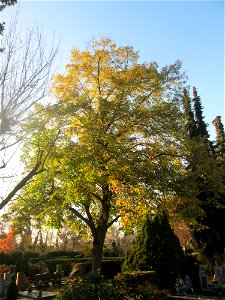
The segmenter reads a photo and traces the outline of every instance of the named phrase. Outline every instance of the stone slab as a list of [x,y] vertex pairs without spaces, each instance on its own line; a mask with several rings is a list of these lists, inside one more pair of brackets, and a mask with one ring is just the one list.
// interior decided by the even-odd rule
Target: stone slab
[[[54,299],[56,296],[56,294],[51,293],[43,291],[42,292],[42,296],[39,296],[39,291],[33,290],[35,291],[30,292],[26,291],[19,291],[18,295],[19,297],[23,297],[22,299],[43,299],[47,300],[50,299]],[[20,299],[22,298],[18,298]]]

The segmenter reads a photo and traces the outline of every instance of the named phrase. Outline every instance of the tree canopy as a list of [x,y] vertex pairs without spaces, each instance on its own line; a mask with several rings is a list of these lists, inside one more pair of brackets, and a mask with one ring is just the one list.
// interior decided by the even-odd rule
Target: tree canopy
[[155,62],[138,64],[138,53],[131,47],[119,47],[111,40],[102,38],[98,41],[93,41],[87,50],[72,49],[71,53],[71,61],[66,67],[66,75],[56,75],[52,91],[56,98],[55,106],[36,105],[37,112],[24,127],[29,134],[29,139],[24,148],[23,159],[28,169],[33,166],[40,156],[45,157],[43,169],[26,188],[23,193],[23,197],[41,208],[42,213],[48,216],[48,222],[56,225],[65,220],[80,220],[90,229],[93,239],[93,270],[100,268],[102,251],[106,232],[113,223],[119,220],[125,227],[134,223],[149,210],[153,210],[166,197],[173,197],[177,194],[184,195],[182,177],[186,171],[184,161],[188,152],[184,139],[182,103],[182,86],[185,78],[180,71],[181,65],[179,61],[160,70]]

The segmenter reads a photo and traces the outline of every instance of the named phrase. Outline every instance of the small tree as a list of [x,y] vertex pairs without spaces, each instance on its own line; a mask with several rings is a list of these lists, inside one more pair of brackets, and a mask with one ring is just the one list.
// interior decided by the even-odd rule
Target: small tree
[[0,237],[0,252],[7,253],[8,253],[16,249],[16,238],[14,234],[14,230],[12,227],[9,232],[6,234],[2,234]]
[[184,254],[177,237],[172,230],[169,223],[167,215],[165,212],[160,212],[155,217],[151,216],[148,216],[143,226],[136,239],[131,250],[127,252],[123,266],[123,270],[138,270],[142,271],[147,270],[155,270],[159,277],[159,286],[165,288],[172,288],[178,275],[182,271],[182,267],[184,263]]
[[[24,121],[36,103],[44,99],[49,90],[49,84],[52,73],[53,63],[57,53],[58,48],[54,41],[54,36],[50,47],[46,43],[43,33],[38,26],[34,26],[22,34],[18,26],[18,16],[16,16],[7,28],[2,39],[1,45],[3,49],[0,58],[0,173],[0,179],[5,185],[9,177],[12,182],[13,173],[12,170],[7,168],[12,158],[18,153],[18,149],[26,136],[25,131],[20,131],[21,127],[21,121]],[[43,165],[43,157],[41,153],[38,159],[20,182],[17,183],[10,193],[6,193],[2,188],[0,196],[2,200],[0,206],[1,210],[15,195],[38,171]],[[0,1],[6,5],[13,4],[14,0],[8,1]]]

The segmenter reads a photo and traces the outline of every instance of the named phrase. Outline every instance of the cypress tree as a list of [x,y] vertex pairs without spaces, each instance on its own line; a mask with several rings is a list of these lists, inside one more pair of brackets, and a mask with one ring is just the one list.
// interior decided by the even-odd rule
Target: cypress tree
[[221,116],[217,116],[212,122],[215,127],[216,133],[216,138],[215,149],[217,160],[223,160],[225,157],[225,136],[224,127],[221,120]]
[[198,189],[198,193],[197,197],[199,201],[200,208],[202,209],[203,215],[198,217],[196,220],[197,224],[193,229],[193,234],[198,246],[201,251],[211,258],[216,254],[224,252],[225,244],[225,238],[224,234],[225,230],[225,225],[224,221],[225,217],[225,206],[223,193],[218,192],[218,187],[220,183],[216,180],[220,171],[219,166],[217,162],[219,155],[221,156],[224,150],[224,133],[221,121],[218,117],[213,121],[217,132],[217,139],[215,148],[213,147],[213,143],[209,140],[209,136],[206,123],[204,122],[203,109],[200,98],[197,94],[196,88],[193,88],[193,112],[189,101],[189,109],[191,113],[187,110],[187,100],[185,100],[185,93],[183,103],[187,121],[192,115],[192,124],[193,122],[193,114],[196,126],[194,131],[190,131],[190,126],[187,122],[186,127],[189,138],[195,143],[192,149],[192,161],[191,161],[188,169],[196,178],[196,184]]
[[197,137],[202,137],[208,139],[209,137],[208,131],[207,130],[207,126],[204,120],[203,113],[203,109],[200,97],[197,95],[197,91],[195,87],[193,87],[193,98],[195,117],[197,127],[197,131],[196,133]]
[[184,88],[183,91],[183,105],[185,116],[186,122],[186,126],[189,138],[192,139],[196,137],[197,135],[197,125],[195,120],[193,110],[192,112],[191,101],[190,96],[186,88]]
[[204,141],[208,152],[210,156],[213,156],[214,154],[214,149],[213,144],[209,139],[209,134],[207,129],[207,125],[204,120],[205,117],[203,115],[203,107],[201,102],[201,98],[197,95],[197,91],[195,87],[193,87],[193,100],[192,98],[194,105],[194,116],[196,124],[196,138],[201,139]]
[[159,287],[166,288],[173,288],[178,274],[181,272],[184,265],[184,254],[179,241],[170,226],[167,214],[163,211],[158,213],[155,217],[151,216],[147,217],[142,229],[136,239],[131,250],[126,254],[125,261],[123,265],[123,270],[138,270],[142,271],[151,270],[155,270],[159,278]]

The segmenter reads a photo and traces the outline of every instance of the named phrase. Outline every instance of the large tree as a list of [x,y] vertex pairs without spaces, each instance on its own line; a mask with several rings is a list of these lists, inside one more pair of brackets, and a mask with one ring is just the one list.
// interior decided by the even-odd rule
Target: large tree
[[57,100],[54,107],[37,106],[37,110],[44,112],[37,117],[34,116],[26,127],[26,131],[30,131],[30,138],[24,150],[23,158],[28,169],[33,165],[41,151],[45,153],[50,149],[49,143],[55,142],[45,161],[45,172],[38,174],[23,192],[23,197],[33,203],[41,203],[41,209],[44,216],[48,215],[48,222],[57,225],[67,219],[82,222],[89,228],[93,238],[92,263],[92,269],[95,273],[101,266],[102,252],[106,234],[109,227],[118,220],[125,223],[137,222],[138,217],[145,215],[146,211],[155,208],[158,202],[167,195],[174,196],[176,192],[181,190],[179,178],[185,170],[183,163],[185,152],[182,141],[182,114],[180,108],[183,77],[180,73],[180,62],[165,67],[160,70],[155,62],[139,64],[137,52],[131,47],[119,47],[112,41],[108,39],[102,39],[98,41],[93,41],[88,49],[83,51],[74,48],[71,53],[71,62],[66,67],[66,75],[56,75],[53,90]]

